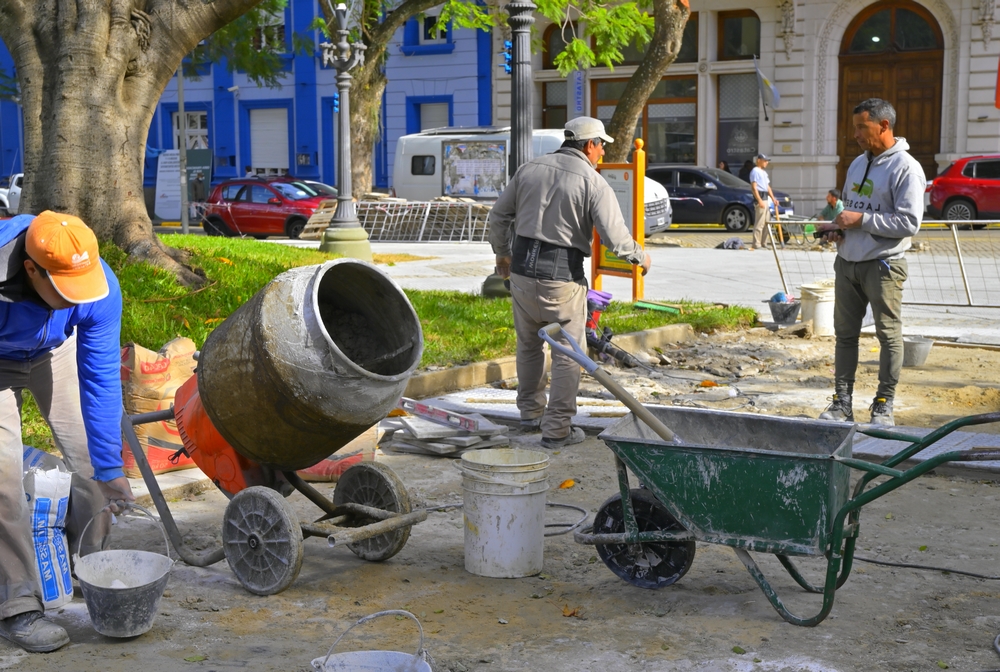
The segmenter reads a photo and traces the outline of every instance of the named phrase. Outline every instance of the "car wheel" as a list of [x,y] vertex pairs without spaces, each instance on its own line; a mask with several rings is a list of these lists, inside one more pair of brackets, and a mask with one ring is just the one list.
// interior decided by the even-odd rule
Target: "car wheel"
[[970,201],[963,199],[957,199],[947,204],[944,209],[942,214],[944,219],[950,221],[965,221],[977,219],[977,211],[975,205]]
[[751,216],[749,210],[743,206],[739,205],[730,205],[723,211],[722,218],[722,223],[728,231],[735,232],[742,232],[747,230],[751,224]]
[[289,221],[286,225],[286,232],[289,238],[294,239],[298,239],[302,233],[306,225],[306,220],[300,218],[296,218]]
[[202,220],[202,227],[206,235],[213,236],[230,236],[232,235],[225,223],[219,219],[215,218]]

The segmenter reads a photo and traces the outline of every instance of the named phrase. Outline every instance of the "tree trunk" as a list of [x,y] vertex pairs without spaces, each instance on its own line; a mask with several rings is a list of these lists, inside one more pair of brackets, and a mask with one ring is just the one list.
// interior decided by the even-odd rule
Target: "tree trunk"
[[609,135],[615,139],[614,143],[607,146],[604,161],[610,163],[624,163],[632,148],[636,125],[650,96],[668,68],[675,60],[680,50],[685,26],[690,15],[689,0],[654,0],[654,32],[644,58],[629,81],[617,104],[607,130]]
[[[358,198],[372,190],[374,148],[380,136],[382,98],[387,82],[384,70],[388,44],[397,30],[411,18],[440,4],[442,0],[404,0],[392,12],[384,13],[384,4],[376,0],[364,0],[362,21],[366,24],[361,35],[366,46],[365,63],[350,73],[352,77],[350,119],[352,151],[352,193]],[[329,3],[319,2],[331,34],[336,36],[337,22],[330,12]]]
[[24,187],[20,211],[34,214],[46,209],[74,214],[84,220],[101,240],[114,242],[134,260],[146,261],[174,272],[182,284],[201,284],[205,278],[183,265],[185,254],[166,246],[154,234],[145,205],[142,180],[147,133],[160,96],[184,57],[198,42],[258,4],[261,0],[216,0],[212,4],[179,0],[0,0],[0,36],[11,52],[17,72],[24,118]]

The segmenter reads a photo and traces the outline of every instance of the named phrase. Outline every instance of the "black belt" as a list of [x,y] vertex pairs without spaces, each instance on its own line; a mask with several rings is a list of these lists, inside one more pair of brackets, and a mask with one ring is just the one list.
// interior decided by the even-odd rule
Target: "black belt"
[[512,251],[511,272],[526,277],[571,282],[579,282],[585,279],[583,262],[585,257],[583,252],[575,248],[558,246],[547,242],[515,235]]

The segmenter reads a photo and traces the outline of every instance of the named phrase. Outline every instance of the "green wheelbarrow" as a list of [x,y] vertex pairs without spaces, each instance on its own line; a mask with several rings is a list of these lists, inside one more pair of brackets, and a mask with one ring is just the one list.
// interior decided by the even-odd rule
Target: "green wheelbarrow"
[[[835,594],[851,574],[862,506],[947,462],[1000,460],[1000,450],[951,451],[937,454],[904,471],[896,467],[959,428],[1000,421],[1000,412],[964,417],[951,422],[922,437],[842,423],[698,409],[642,406],[555,324],[538,331],[541,338],[579,364],[633,412],[599,434],[614,454],[620,492],[603,503],[592,524],[575,533],[577,543],[595,546],[599,556],[618,577],[642,588],[661,588],[677,582],[693,564],[697,541],[731,546],[777,612],[792,625],[815,626],[830,614]],[[773,553],[798,585],[808,592],[823,594],[822,606],[816,615],[804,618],[789,612],[749,552]],[[882,464],[853,459],[851,455],[855,432],[909,444]],[[793,564],[792,556],[827,558],[826,580],[821,586],[810,583]],[[641,486],[631,488],[628,469],[638,477]],[[851,489],[852,468],[864,472]],[[572,350],[553,340],[560,334],[571,344]],[[875,485],[874,479],[884,476],[888,479]]]

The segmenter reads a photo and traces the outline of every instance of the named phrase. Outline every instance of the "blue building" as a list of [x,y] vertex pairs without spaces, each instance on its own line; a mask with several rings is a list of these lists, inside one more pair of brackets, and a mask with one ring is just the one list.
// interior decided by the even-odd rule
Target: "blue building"
[[[261,30],[258,39],[275,39],[291,46],[293,33],[313,35],[317,50],[312,56],[287,52],[283,64],[284,71],[279,88],[258,87],[241,72],[229,72],[224,65],[210,65],[196,78],[184,78],[185,120],[180,120],[176,77],[165,89],[150,126],[146,144],[152,151],[178,148],[183,134],[189,149],[211,149],[213,158],[212,182],[244,175],[248,167],[255,174],[286,174],[336,184],[334,102],[336,70],[323,66],[319,45],[324,36],[308,29],[319,12],[316,0],[290,0],[282,16],[275,16],[273,24]],[[476,125],[492,123],[493,97],[491,35],[470,29],[452,29],[450,22],[438,31],[436,9],[409,21],[391,40],[386,68],[388,83],[383,99],[381,139],[372,157],[374,185],[389,188],[395,141],[400,135],[442,125]],[[0,101],[0,176],[21,171],[23,122],[20,107],[15,101]],[[145,186],[155,186],[156,159],[146,160]],[[0,42],[0,67],[12,74],[14,61]]]

